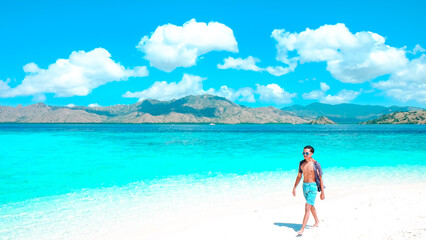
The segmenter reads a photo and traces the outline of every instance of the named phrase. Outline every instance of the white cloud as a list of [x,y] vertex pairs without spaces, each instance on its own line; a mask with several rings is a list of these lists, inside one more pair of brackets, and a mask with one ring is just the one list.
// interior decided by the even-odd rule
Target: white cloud
[[390,76],[389,80],[385,81],[381,81],[373,84],[374,87],[385,91],[386,94],[399,100],[405,102],[411,100],[415,100],[421,103],[426,104],[426,54],[423,54],[422,56],[416,59],[410,61],[406,68],[397,71]]
[[244,102],[248,102],[252,103],[256,102],[256,95],[261,102],[266,102],[280,104],[293,102],[290,100],[298,94],[292,93],[287,92],[277,84],[273,83],[272,84],[264,85],[256,84],[256,89],[249,87],[240,88],[235,90],[226,86],[222,86],[218,91],[212,88],[206,91],[206,93],[219,96],[224,97],[233,101]]
[[304,99],[320,99],[324,97],[325,96],[325,92],[321,90],[314,90],[308,93],[303,93],[302,96]]
[[239,88],[236,92],[237,95],[239,96],[238,101],[243,102],[248,102],[252,103],[256,102],[254,95],[254,90],[252,88],[248,87],[243,87],[245,88]]
[[66,107],[71,108],[77,107],[76,106],[76,105],[71,103],[67,105],[66,106]]
[[265,72],[266,71],[271,74],[275,76],[281,76],[290,72],[293,72],[297,64],[291,63],[289,67],[285,67],[277,66],[273,67],[269,66],[270,67],[265,68]]
[[223,51],[238,52],[237,42],[234,36],[232,29],[223,24],[216,22],[209,22],[208,24],[201,22],[197,22],[193,19],[180,26],[169,24],[159,26],[150,37],[144,36],[136,47],[145,54],[145,58],[150,62],[150,65],[164,71],[169,72],[173,71],[176,67],[189,67],[195,65],[198,57],[211,51]]
[[205,78],[188,74],[184,74],[182,80],[179,82],[174,82],[168,83],[165,81],[157,81],[149,88],[139,92],[126,92],[122,97],[133,98],[139,98],[139,101],[150,98],[153,99],[164,100],[168,100],[180,98],[190,95],[204,94],[202,82]]
[[293,102],[290,100],[298,94],[292,93],[287,92],[282,88],[278,85],[274,83],[266,85],[256,84],[256,89],[249,87],[240,88],[235,90],[226,86],[222,86],[218,91],[212,88],[206,91],[206,93],[219,96],[224,97],[233,101],[245,102],[249,102],[251,103],[256,102],[255,96],[258,96],[258,99],[262,102],[267,102],[279,104]]
[[264,85],[256,84],[257,88],[256,93],[260,95],[258,100],[265,102],[271,102],[279,104],[292,102],[292,100],[290,100],[298,94],[294,93],[291,93],[287,92],[277,84],[273,83],[273,84]]
[[9,84],[11,80],[9,79],[11,78],[7,78],[6,81],[4,81],[0,80],[0,97],[2,96],[1,93],[5,92],[10,91],[11,88],[10,88]]
[[[404,49],[400,49],[389,46],[385,44],[385,38],[375,33],[365,31],[352,34],[344,24],[337,24],[335,25],[325,25],[314,30],[308,29],[299,33],[291,33],[287,32],[283,29],[276,29],[272,32],[272,36],[277,42],[277,59],[285,63],[290,64],[312,62],[327,62],[327,70],[337,79],[343,82],[350,83],[360,83],[371,80],[379,76],[390,74],[395,70],[405,66],[408,62]],[[289,53],[294,51],[297,53],[295,57],[290,57]]]
[[296,64],[292,64],[288,67],[275,66],[275,67],[270,66],[265,68],[258,67],[255,63],[260,62],[260,60],[251,56],[250,56],[245,59],[239,58],[235,58],[229,57],[224,59],[224,64],[219,64],[216,66],[220,69],[228,69],[247,70],[251,71],[260,72],[265,71],[275,76],[281,76],[290,72],[294,71]]
[[155,99],[164,101],[181,98],[190,95],[210,94],[219,96],[232,100],[230,101],[247,102],[251,103],[256,102],[256,95],[260,101],[266,102],[270,102],[279,104],[291,102],[291,98],[295,97],[298,94],[287,92],[277,84],[269,84],[265,86],[264,85],[256,84],[256,90],[250,87],[246,87],[235,89],[230,88],[226,85],[222,86],[217,90],[213,88],[207,90],[203,90],[202,82],[207,79],[201,77],[188,74],[184,74],[181,81],[168,83],[165,81],[157,81],[148,88],[139,92],[129,92],[129,91],[122,95],[123,97],[132,98],[139,98],[138,102],[147,99]]
[[23,69],[25,73],[38,73],[42,70],[34,63],[29,63],[25,65],[24,65]]
[[252,88],[248,87],[240,88],[237,90],[235,90],[226,86],[221,86],[221,87],[217,92],[216,90],[212,88],[206,91],[206,93],[223,97],[232,100],[230,101],[248,102],[252,103],[255,102],[254,91]]
[[418,54],[416,53],[421,53],[426,52],[426,50],[423,48],[418,44],[417,44],[412,51],[407,51],[410,53],[414,55]]
[[228,69],[230,68],[240,70],[249,70],[257,72],[264,70],[256,65],[256,62],[260,62],[260,60],[251,56],[250,56],[245,59],[239,58],[234,59],[236,58],[229,57],[224,59],[224,64],[219,64],[216,66],[220,69]]
[[[407,52],[414,55],[426,52],[420,45],[416,45],[412,51],[405,51],[405,47],[401,48],[392,47],[385,44],[385,38],[376,33],[363,31],[353,34],[343,23],[334,25],[325,25],[314,30],[308,29],[299,33],[290,33],[283,30],[274,30],[272,36],[277,42],[277,59],[285,63],[326,62],[328,70],[334,78],[347,83],[360,83],[372,80],[380,76],[389,75],[389,80],[372,83],[373,87],[383,90],[387,95],[404,102],[411,100],[426,104],[426,65],[425,54],[418,58],[410,61],[406,56]],[[362,91],[343,90],[334,96],[325,94],[326,90],[316,90],[302,95],[307,99],[318,99],[322,102],[336,103],[350,101],[358,96]]]
[[321,91],[325,92],[329,90],[330,88],[326,83],[322,82],[321,81],[320,86]]
[[343,103],[347,103],[351,101],[357,97],[360,93],[355,91],[343,89],[336,95],[328,95],[323,98],[320,99],[321,104],[322,103],[337,104]]
[[93,108],[97,107],[101,107],[102,106],[97,103],[91,103],[93,104],[89,104],[88,107]]
[[324,103],[333,104],[346,103],[351,101],[357,97],[361,92],[362,91],[356,91],[348,90],[344,89],[338,92],[337,95],[329,95],[331,94],[326,95],[326,93],[330,88],[326,83],[322,82],[321,81],[320,86],[321,90],[314,90],[308,93],[301,94],[304,99],[312,99],[319,100],[319,102]]
[[34,63],[26,64],[23,68],[27,74],[21,84],[13,88],[8,85],[9,81],[0,81],[0,97],[33,96],[35,100],[45,100],[44,93],[54,93],[56,97],[86,96],[94,89],[109,82],[126,80],[130,77],[140,77],[149,75],[146,67],[137,67],[133,69],[126,69],[121,65],[112,60],[109,52],[101,47],[85,53],[84,51],[72,52],[69,59],[59,59],[54,63],[49,65],[47,69],[41,69]]

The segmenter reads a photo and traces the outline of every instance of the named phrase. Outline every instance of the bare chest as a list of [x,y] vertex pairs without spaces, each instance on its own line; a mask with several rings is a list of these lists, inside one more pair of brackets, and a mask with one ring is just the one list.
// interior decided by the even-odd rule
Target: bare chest
[[304,174],[314,174],[314,169],[313,162],[306,162],[301,165],[301,169]]

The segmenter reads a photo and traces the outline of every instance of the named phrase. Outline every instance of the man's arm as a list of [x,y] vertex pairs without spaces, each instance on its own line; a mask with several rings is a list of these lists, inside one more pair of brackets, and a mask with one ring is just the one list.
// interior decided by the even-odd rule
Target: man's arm
[[296,196],[296,188],[300,181],[302,176],[302,173],[299,172],[296,179],[294,187],[292,192],[293,196]]
[[322,175],[318,176],[320,177],[320,184],[321,192],[320,199],[323,200],[325,199],[324,186],[323,182]]

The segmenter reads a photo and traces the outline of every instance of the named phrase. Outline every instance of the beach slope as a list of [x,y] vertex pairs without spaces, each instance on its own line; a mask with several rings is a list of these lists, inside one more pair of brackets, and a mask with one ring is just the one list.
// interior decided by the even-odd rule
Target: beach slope
[[321,222],[319,228],[312,228],[314,221],[312,214],[303,236],[297,236],[297,232],[300,228],[304,212],[304,200],[299,186],[296,198],[292,196],[290,191],[283,193],[273,193],[252,199],[247,199],[232,203],[222,204],[189,214],[181,213],[144,224],[136,223],[132,226],[113,230],[107,233],[99,235],[97,239],[216,239],[268,239],[272,240],[297,238],[306,239],[426,239],[426,209],[424,205],[426,198],[426,183],[419,183],[346,187],[342,186],[334,188],[328,185],[325,200],[321,201],[318,196],[315,204]]

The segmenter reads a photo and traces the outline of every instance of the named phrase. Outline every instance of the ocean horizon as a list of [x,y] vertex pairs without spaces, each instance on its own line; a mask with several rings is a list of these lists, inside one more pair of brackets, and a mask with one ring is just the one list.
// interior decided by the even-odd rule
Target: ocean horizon
[[95,232],[93,228],[113,226],[137,219],[148,219],[183,208],[191,209],[219,202],[233,201],[243,196],[256,196],[277,192],[291,192],[304,146],[310,145],[315,148],[314,158],[321,163],[324,173],[324,183],[328,189],[347,184],[367,185],[372,184],[426,182],[426,149],[423,144],[426,140],[426,125],[304,125],[270,124],[216,125],[192,124],[0,124],[1,155],[0,160],[0,239],[69,239]]

